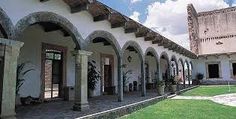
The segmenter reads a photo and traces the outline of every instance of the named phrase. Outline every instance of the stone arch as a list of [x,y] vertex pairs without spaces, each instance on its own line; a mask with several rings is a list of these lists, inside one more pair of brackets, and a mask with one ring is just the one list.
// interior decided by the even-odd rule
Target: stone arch
[[[148,69],[146,66],[145,68],[145,72],[146,74],[144,75],[148,75],[150,76],[146,76],[145,79],[147,83],[152,82],[150,83],[154,83],[154,87],[156,87],[156,84],[160,74],[159,71],[159,64],[160,66],[159,61],[159,56],[155,49],[152,47],[148,47],[145,52],[144,55],[145,65],[147,62]],[[153,56],[155,61],[155,62],[148,62],[148,59],[146,59],[146,55],[147,57],[149,52],[153,54],[151,55],[155,55]],[[150,73],[150,68],[152,68],[152,70]],[[152,72],[154,71],[155,71],[153,75]],[[151,73],[151,77],[150,75]],[[155,64],[156,63],[156,66]]]
[[166,59],[168,62],[168,69],[170,64],[170,62],[169,64],[170,60],[168,55],[164,50],[160,55],[159,62],[162,57],[166,58]]
[[152,52],[153,53],[155,57],[157,62],[159,62],[159,58],[158,54],[154,48],[152,47],[148,47],[145,52],[144,56],[146,56],[148,52]]
[[183,68],[184,64],[183,59],[181,58],[179,58],[178,62],[180,62]]
[[15,27],[16,31],[15,30],[16,39],[18,40],[23,33],[24,30],[29,26],[36,23],[43,22],[49,22],[54,23],[58,25],[64,29],[69,33],[73,40],[76,45],[76,49],[83,49],[82,44],[83,44],[82,40],[83,41],[81,36],[77,30],[77,28],[68,20],[64,17],[55,13],[51,12],[41,11],[43,12],[38,12],[32,13],[24,17],[18,21]]
[[188,69],[189,71],[189,63],[187,59],[186,61],[185,59],[184,64],[186,63]]
[[121,48],[116,38],[110,33],[106,31],[99,30],[97,31],[92,32],[90,35],[87,35],[89,36],[85,39],[86,43],[86,49],[90,42],[91,44],[92,40],[98,37],[101,37],[105,39],[111,44],[115,51],[118,57],[120,57],[121,53]]
[[191,68],[192,71],[193,69],[193,64],[191,60],[189,63],[189,65]]
[[[170,76],[170,62],[168,54],[164,51],[160,54],[160,59],[159,59],[160,63],[160,74],[163,80],[165,80],[166,84],[167,82],[167,81]],[[167,64],[166,69],[163,67],[163,64],[161,61],[163,61],[161,59],[164,58],[165,61],[166,59]],[[163,68],[165,69],[163,71]],[[166,72],[162,72],[164,71],[165,71]]]
[[2,8],[0,8],[0,32],[3,32],[4,37],[7,38],[11,39],[15,39],[15,33],[14,26],[11,20]]
[[[185,76],[185,80],[189,81],[188,82],[188,84],[190,84],[189,73],[189,64],[187,58],[184,62],[184,68]],[[185,64],[187,68],[187,72],[185,72]]]
[[179,68],[178,67],[178,63],[177,59],[175,55],[172,55],[170,61],[170,65],[172,60],[173,62],[174,60],[176,67],[176,69],[177,73],[176,71],[177,75],[178,75],[177,71],[178,73]]
[[130,46],[134,47],[135,49],[138,53],[141,60],[143,61],[144,55],[143,51],[138,43],[134,41],[127,41],[122,48],[121,52],[122,54],[123,55],[126,49]]
[[146,96],[146,90],[145,75],[144,60],[143,52],[140,46],[137,42],[133,41],[127,41],[122,48],[122,57],[124,56],[125,52],[126,49],[130,46],[132,46],[134,49],[135,50],[137,51],[137,54],[139,58],[141,63],[140,65],[141,69],[140,74],[141,72],[141,94],[142,96]]
[[[178,74],[180,80],[181,78],[180,82],[181,81],[185,87],[185,79],[184,74],[185,76],[184,67],[184,63],[182,58],[180,57],[178,60],[178,65],[180,65],[178,68]],[[183,88],[182,86],[181,88]],[[180,69],[181,69],[181,70],[180,71]]]

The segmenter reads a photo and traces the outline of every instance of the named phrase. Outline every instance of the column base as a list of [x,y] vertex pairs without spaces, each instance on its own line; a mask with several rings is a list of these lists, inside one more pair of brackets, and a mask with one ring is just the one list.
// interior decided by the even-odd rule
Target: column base
[[15,114],[6,116],[1,115],[0,118],[3,119],[17,119],[15,115]]
[[118,102],[122,102],[123,100],[123,98],[118,98]]
[[73,106],[73,110],[76,111],[82,111],[90,109],[89,108],[89,104],[87,103],[83,104],[79,103],[75,103]]

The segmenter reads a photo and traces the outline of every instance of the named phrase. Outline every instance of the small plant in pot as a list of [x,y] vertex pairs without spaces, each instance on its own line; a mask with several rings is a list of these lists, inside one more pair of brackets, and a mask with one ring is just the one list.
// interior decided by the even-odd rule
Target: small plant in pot
[[22,63],[17,66],[16,79],[16,105],[20,105],[21,104],[20,99],[20,97],[19,92],[21,87],[24,83],[26,79],[25,76],[30,72],[34,70],[33,68],[27,69],[26,70],[26,65],[30,63],[29,62],[26,62]]
[[178,82],[176,77],[174,76],[170,76],[169,81],[170,81],[171,91],[173,93],[175,93],[177,89],[177,86]]
[[163,80],[157,80],[157,91],[159,95],[164,95],[165,83],[165,81]]
[[96,63],[93,59],[92,61],[89,61],[88,64],[88,96],[91,97],[93,96],[93,91],[96,89],[97,83],[101,78],[100,72],[98,71],[97,71],[96,67]]
[[196,78],[196,84],[199,85],[201,80],[205,77],[204,76],[202,73],[197,73]]

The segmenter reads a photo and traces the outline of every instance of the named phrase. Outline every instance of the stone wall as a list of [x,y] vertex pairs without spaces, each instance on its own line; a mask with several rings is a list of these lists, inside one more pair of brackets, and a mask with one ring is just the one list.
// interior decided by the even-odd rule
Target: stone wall
[[236,47],[232,46],[236,39],[236,7],[234,7],[222,9],[210,11],[197,13],[192,4],[189,4],[187,8],[188,12],[188,20],[189,34],[191,51],[197,54],[208,54],[219,53],[236,52]]
[[190,4],[187,6],[188,18],[188,28],[189,32],[190,46],[190,50],[196,54],[199,54],[199,45],[198,32],[199,32],[198,30],[199,28],[197,16],[197,13],[195,9],[192,4]]

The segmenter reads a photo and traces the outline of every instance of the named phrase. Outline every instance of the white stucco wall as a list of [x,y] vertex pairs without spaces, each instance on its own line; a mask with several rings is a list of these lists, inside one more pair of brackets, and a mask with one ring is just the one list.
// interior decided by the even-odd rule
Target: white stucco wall
[[[76,27],[82,38],[81,40],[84,41],[89,35],[95,31],[100,30],[106,31],[112,34],[115,38],[120,46],[123,47],[125,43],[129,41],[135,41],[140,45],[143,55],[148,47],[153,47],[159,56],[163,52],[167,53],[169,57],[175,55],[177,59],[181,58],[185,61],[186,60],[190,61],[190,59],[182,55],[176,53],[156,44],[152,44],[151,42],[144,41],[144,38],[136,38],[134,33],[126,34],[125,35],[123,27],[115,28],[111,28],[110,23],[106,20],[98,22],[94,22],[92,16],[86,11],[84,11],[72,14],[68,5],[61,0],[52,0],[45,2],[41,2],[38,0],[27,0],[22,1],[18,0],[1,0],[0,7],[5,11],[12,21],[15,26],[18,21],[29,14],[42,11],[46,11],[55,13],[62,16],[67,19]],[[71,55],[70,51],[72,51],[74,47],[73,41],[71,39],[59,40],[63,37],[54,32],[46,34],[38,29],[28,29],[27,33],[24,36],[24,42],[26,42],[25,46],[22,49],[21,57],[19,61],[21,62],[31,60],[34,68],[35,66],[36,71],[28,76],[27,77],[31,80],[27,80],[25,84],[24,84],[20,93],[24,96],[31,95],[36,97],[39,96],[40,86],[40,73],[41,69],[40,60],[41,42],[45,42],[64,46],[68,47],[68,51],[67,56],[68,56],[67,65],[67,86],[74,86],[74,59]],[[138,82],[138,76],[140,76],[140,61],[137,54],[133,53],[124,55],[124,63],[127,63],[127,56],[130,55],[133,57],[133,61],[127,65],[128,67],[133,70],[132,78],[130,82],[137,80]],[[117,82],[116,58],[113,51],[104,47],[99,46],[95,48],[101,52],[110,54],[110,53],[114,55],[115,62],[114,71],[114,85],[117,86]],[[91,56],[96,59],[99,66],[99,53],[96,53]],[[101,91],[96,90],[95,94],[99,95]],[[101,85],[99,83],[98,87]]]
[[[124,72],[126,72],[130,70],[132,71],[130,72],[133,72],[126,77],[130,77],[129,81],[127,85],[127,87],[129,83],[133,83],[133,81],[137,81],[139,85],[140,83],[141,85],[141,80],[138,79],[141,77],[141,62],[140,58],[137,53],[134,52],[136,51],[131,51],[131,52],[127,50],[124,52],[123,59],[123,64],[127,66],[124,68],[123,69]],[[132,59],[130,63],[128,60],[128,58],[129,56],[133,58]]]
[[[236,15],[236,11],[228,11],[224,13],[216,13],[209,15],[202,16],[198,17],[199,29],[199,38],[204,40],[200,42],[200,54],[222,53],[230,52],[234,52],[236,51],[236,47],[235,47],[231,44],[234,44],[236,39],[235,35],[236,27],[236,18],[235,20]],[[221,38],[215,38],[216,37],[229,36],[232,35],[235,37]],[[224,43],[220,45],[216,45],[217,42],[221,41],[220,42]],[[209,38],[211,39],[205,39],[207,38]],[[214,38],[214,39],[212,39],[210,38]]]
[[204,79],[208,79],[206,78],[207,76],[207,71],[206,67],[207,67],[206,63],[213,62],[220,62],[220,66],[218,67],[222,68],[220,70],[221,77],[218,79],[223,80],[234,80],[231,76],[231,63],[229,63],[236,60],[236,56],[234,55],[230,56],[230,58],[226,56],[222,55],[224,56],[219,56],[218,58],[211,56],[206,59],[207,58],[201,58],[197,60],[194,61],[195,65],[194,63],[196,69],[194,70],[193,77],[195,77],[197,73],[201,73],[204,74]]
[[153,79],[156,79],[157,78],[156,74],[158,66],[157,68],[157,62],[154,56],[153,57],[151,56],[146,56],[145,59],[145,64],[146,62],[149,66],[149,77],[148,75],[149,79],[147,82],[149,83],[153,83]]
[[25,77],[26,79],[20,91],[20,95],[24,97],[29,95],[34,97],[38,97],[40,93],[41,87],[41,57],[42,43],[47,43],[57,45],[59,45],[67,48],[67,52],[66,73],[67,86],[72,86],[74,85],[75,75],[75,60],[73,56],[72,55],[71,51],[73,51],[75,47],[75,45],[71,37],[63,37],[63,34],[59,34],[61,33],[57,31],[55,32],[47,32],[49,33],[44,32],[40,26],[36,25],[35,25],[28,28],[24,31],[24,35],[21,37],[20,41],[24,42],[24,45],[21,50],[18,63],[29,62],[31,63],[26,66],[33,68],[34,70],[28,73]]
[[[118,82],[117,84],[118,79],[117,72],[117,56],[114,50],[111,46],[104,46],[103,43],[90,43],[89,47],[88,49],[94,53],[89,58],[89,60],[93,60],[96,61],[96,65],[97,69],[100,73],[102,73],[101,68],[102,66],[101,61],[102,63],[101,58],[101,54],[113,55],[114,61],[114,72],[112,84],[116,87],[116,91],[117,90]],[[101,94],[101,80],[100,80],[97,85],[95,90],[94,91],[94,96],[102,95]]]

